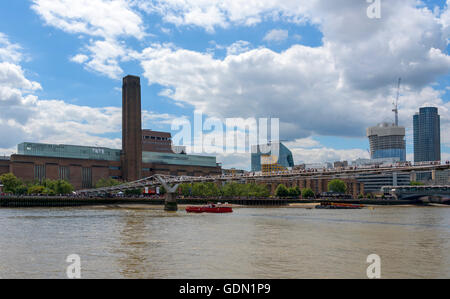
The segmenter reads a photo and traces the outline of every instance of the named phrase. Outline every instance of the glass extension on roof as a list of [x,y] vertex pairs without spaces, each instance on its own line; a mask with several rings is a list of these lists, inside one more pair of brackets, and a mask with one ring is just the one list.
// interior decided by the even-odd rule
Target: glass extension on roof
[[120,161],[120,155],[121,151],[116,149],[112,149],[100,147],[90,147],[84,146],[66,145],[46,144],[34,143],[30,143],[26,142],[18,145],[18,154],[21,155],[37,156],[48,157],[65,158],[82,159],[101,160],[112,161]]

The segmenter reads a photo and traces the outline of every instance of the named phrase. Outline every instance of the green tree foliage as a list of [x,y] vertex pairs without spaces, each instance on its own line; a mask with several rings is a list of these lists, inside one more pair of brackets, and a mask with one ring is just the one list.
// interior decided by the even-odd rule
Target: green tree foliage
[[38,185],[34,185],[28,188],[28,193],[29,195],[44,194],[44,192],[46,188],[44,186]]
[[328,191],[331,192],[344,193],[347,191],[347,187],[344,181],[337,179],[333,179],[335,180],[331,180],[328,184]]
[[244,192],[244,196],[255,197],[266,197],[270,196],[270,193],[266,185],[262,185],[253,183],[249,184],[245,184],[244,186],[245,190]]
[[99,179],[95,185],[95,188],[100,188],[116,186],[121,184],[121,182],[115,179],[111,178],[105,179],[106,178],[101,178],[100,181]]
[[281,184],[279,184],[276,189],[275,191],[275,195],[278,197],[285,197],[289,196],[289,191],[286,187],[285,185]]
[[270,193],[266,185],[253,184],[240,184],[235,182],[229,183],[219,188],[216,184],[209,182],[205,183],[183,184],[179,186],[178,192],[185,196],[208,197],[219,197],[217,196],[234,197],[238,196],[247,197],[268,197]]
[[64,195],[71,194],[74,190],[73,186],[68,182],[63,180],[52,180],[46,179],[40,183],[36,183],[28,185],[28,194],[41,194],[53,196],[56,195]]
[[23,182],[12,174],[8,173],[0,176],[0,180],[4,186],[4,192],[10,192],[16,195],[35,194],[58,195],[62,195],[71,194],[74,190],[73,186],[69,182],[62,180],[51,180],[47,179],[41,182],[27,183],[27,185],[23,184]]
[[301,192],[299,188],[297,187],[290,187],[292,188],[288,188],[288,196],[291,197],[299,197],[301,194]]
[[411,181],[410,185],[413,186],[422,186],[425,184],[420,182],[415,181]]
[[196,183],[192,185],[191,192],[193,196],[200,197],[209,197],[220,196],[221,192],[217,185],[211,182],[207,182],[205,183]]
[[304,188],[301,193],[302,194],[302,198],[314,198],[315,196],[315,195],[312,189],[310,188]]
[[26,195],[28,192],[28,188],[24,185],[20,185],[22,186],[17,187],[15,193],[17,195]]
[[64,195],[71,194],[74,190],[73,186],[68,182],[63,180],[47,180],[49,179],[45,180],[40,184],[35,184],[38,185],[45,186],[46,190],[44,190],[43,194],[54,195]]
[[4,186],[4,192],[16,194],[17,189],[24,185],[23,184],[21,180],[17,178],[14,174],[10,173],[7,173],[0,176],[0,181]]
[[182,195],[187,197],[188,196],[192,195],[192,184],[184,183],[182,184],[180,184],[178,188],[178,192],[182,194]]
[[239,196],[243,196],[242,188],[241,184],[235,183],[237,182],[231,182],[233,183],[229,183],[222,187],[222,194],[227,197]]

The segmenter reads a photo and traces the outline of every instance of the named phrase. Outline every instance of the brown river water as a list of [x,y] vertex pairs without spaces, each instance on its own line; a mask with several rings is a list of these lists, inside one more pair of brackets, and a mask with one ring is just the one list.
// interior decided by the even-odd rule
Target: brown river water
[[324,278],[367,278],[366,270],[369,265],[366,260],[368,255],[377,254],[381,259],[381,278],[450,278],[450,207],[377,207],[373,209],[351,210],[322,210],[298,208],[236,208],[232,214],[188,214],[183,210],[173,213],[166,213],[160,208],[140,206],[109,207],[0,209],[0,278],[66,278],[67,256],[77,254],[81,260],[81,278]]

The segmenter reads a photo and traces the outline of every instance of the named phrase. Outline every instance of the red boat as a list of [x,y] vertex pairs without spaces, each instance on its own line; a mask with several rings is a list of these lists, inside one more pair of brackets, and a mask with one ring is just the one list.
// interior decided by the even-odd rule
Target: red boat
[[191,213],[231,213],[233,212],[232,207],[223,205],[209,204],[205,206],[190,206],[186,207],[186,212]]

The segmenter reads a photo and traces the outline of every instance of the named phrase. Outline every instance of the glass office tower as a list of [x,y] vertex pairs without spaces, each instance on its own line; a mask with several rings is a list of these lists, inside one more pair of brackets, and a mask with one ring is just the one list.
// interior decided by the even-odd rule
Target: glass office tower
[[440,141],[440,117],[438,113],[438,109],[434,107],[423,107],[414,115],[413,120],[414,146],[414,162],[422,162],[439,161],[441,160]]

